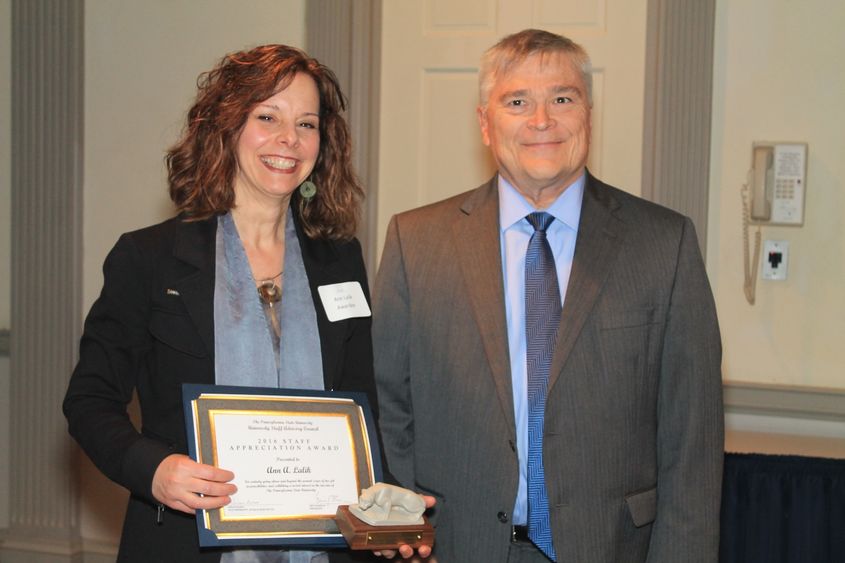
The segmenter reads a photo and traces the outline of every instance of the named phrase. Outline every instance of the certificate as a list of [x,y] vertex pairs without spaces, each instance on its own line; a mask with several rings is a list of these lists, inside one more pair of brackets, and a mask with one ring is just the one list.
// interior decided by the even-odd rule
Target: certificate
[[283,547],[316,548],[347,546],[335,521],[338,506],[356,503],[361,490],[381,480],[380,458],[372,416],[364,393],[351,393],[185,384],[183,393],[190,456],[197,461],[232,471],[237,489],[230,504],[219,509],[196,511],[200,546],[245,545],[274,545]]

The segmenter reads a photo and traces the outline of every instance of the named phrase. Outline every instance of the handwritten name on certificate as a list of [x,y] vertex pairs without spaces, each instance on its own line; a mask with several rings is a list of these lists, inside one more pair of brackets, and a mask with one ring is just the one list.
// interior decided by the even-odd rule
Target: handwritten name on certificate
[[338,505],[356,503],[358,494],[355,453],[347,416],[299,413],[286,414],[270,412],[229,410],[212,413],[216,450],[216,466],[232,471],[235,476],[233,482],[238,489],[230,504],[221,509],[221,520],[278,519],[313,516],[334,515]]

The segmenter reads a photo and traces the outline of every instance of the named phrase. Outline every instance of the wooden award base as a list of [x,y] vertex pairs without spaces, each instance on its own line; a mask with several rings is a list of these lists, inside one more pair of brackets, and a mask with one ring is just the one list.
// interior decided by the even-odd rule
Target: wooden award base
[[352,550],[360,550],[396,549],[401,545],[405,544],[415,549],[423,545],[434,546],[434,530],[427,518],[423,516],[424,523],[419,525],[402,525],[374,526],[360,520],[349,511],[348,505],[342,505],[338,507],[335,519],[341,532]]

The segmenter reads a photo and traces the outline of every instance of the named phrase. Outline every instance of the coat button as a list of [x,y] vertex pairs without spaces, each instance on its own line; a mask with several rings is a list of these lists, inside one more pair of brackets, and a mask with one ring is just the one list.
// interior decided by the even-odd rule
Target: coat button
[[497,513],[497,516],[498,520],[502,523],[507,523],[509,519],[507,512],[501,511]]

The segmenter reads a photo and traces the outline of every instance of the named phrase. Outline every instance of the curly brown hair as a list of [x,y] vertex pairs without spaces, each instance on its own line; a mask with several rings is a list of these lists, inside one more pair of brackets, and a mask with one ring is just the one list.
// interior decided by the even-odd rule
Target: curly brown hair
[[236,145],[248,115],[256,105],[287,87],[297,73],[304,73],[313,78],[319,91],[320,112],[319,127],[321,148],[310,178],[318,187],[318,193],[308,202],[296,190],[291,200],[306,234],[312,238],[351,239],[356,231],[363,191],[351,165],[351,147],[349,129],[341,113],[345,109],[346,103],[334,72],[297,48],[273,44],[226,55],[213,69],[200,75],[196,101],[187,114],[187,121],[180,140],[168,150],[165,160],[167,166],[170,197],[186,220],[199,220],[230,211],[234,204],[233,182],[237,171]]

